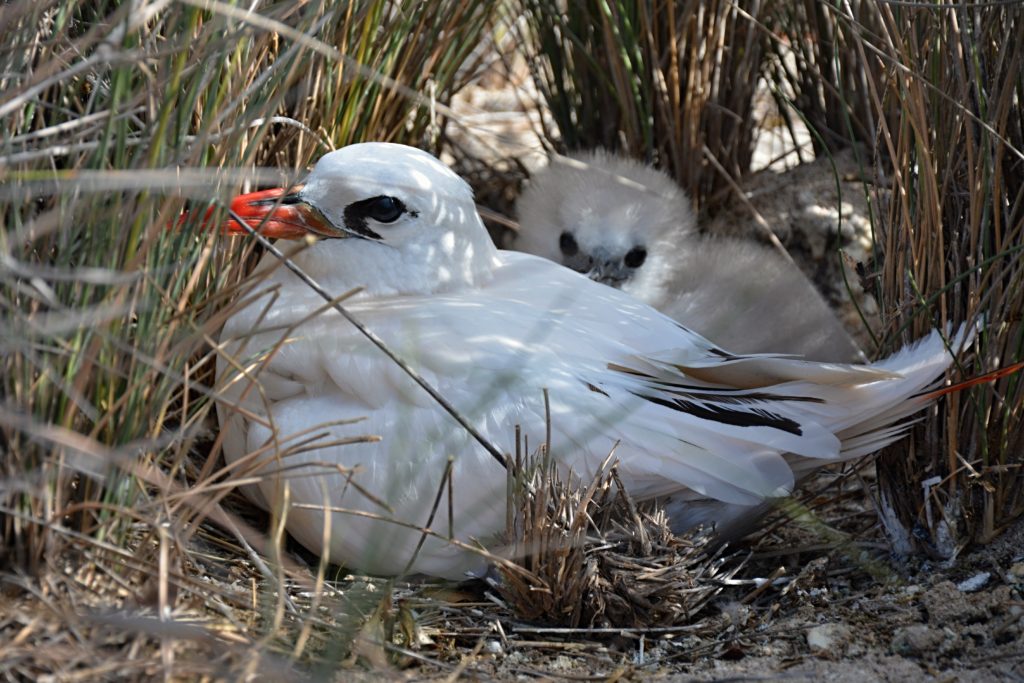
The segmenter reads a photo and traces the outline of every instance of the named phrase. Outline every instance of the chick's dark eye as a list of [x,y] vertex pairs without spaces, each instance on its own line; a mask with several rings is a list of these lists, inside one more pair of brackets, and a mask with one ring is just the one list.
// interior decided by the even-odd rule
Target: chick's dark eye
[[579,247],[574,237],[570,232],[566,231],[561,234],[559,240],[559,247],[562,253],[567,256],[574,256],[578,251]]
[[391,223],[397,220],[402,214],[406,212],[406,207],[401,201],[393,197],[387,196],[381,196],[371,199],[367,208],[366,215],[370,218],[381,223]]
[[625,256],[623,261],[626,266],[630,268],[638,268],[643,264],[647,256],[647,252],[645,248],[641,246],[636,246],[629,251]]

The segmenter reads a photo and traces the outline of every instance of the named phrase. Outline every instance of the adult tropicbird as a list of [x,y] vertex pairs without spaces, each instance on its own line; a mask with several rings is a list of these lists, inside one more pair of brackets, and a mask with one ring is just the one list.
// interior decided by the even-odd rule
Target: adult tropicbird
[[735,353],[790,353],[811,360],[849,362],[863,357],[817,290],[794,264],[770,248],[748,241],[699,234],[689,199],[668,175],[636,161],[597,149],[551,160],[550,165],[536,173],[516,204],[521,226],[513,247],[554,260],[609,285],[618,287]]
[[[363,288],[344,305],[445,396],[494,446],[513,453],[517,424],[533,445],[544,442],[549,427],[551,454],[561,468],[589,478],[614,447],[622,480],[637,500],[669,496],[678,527],[709,518],[725,524],[772,498],[790,493],[797,477],[813,468],[868,454],[902,435],[900,422],[930,402],[921,392],[936,384],[952,361],[938,332],[878,363],[861,366],[816,363],[780,357],[734,355],[630,296],[543,258],[494,248],[480,220],[468,185],[431,155],[402,145],[366,142],[324,155],[299,191],[244,195],[233,202],[237,215],[269,237],[318,239],[291,259],[332,294]],[[240,469],[260,468],[261,482],[248,492],[259,504],[287,505],[287,530],[306,547],[358,570],[387,575],[408,571],[453,578],[484,567],[480,556],[434,536],[416,553],[421,533],[401,524],[426,525],[451,457],[453,529],[442,512],[431,526],[442,535],[490,547],[505,524],[506,474],[492,456],[399,367],[270,254],[263,261],[262,293],[249,298],[222,328],[218,378],[226,399],[218,405],[226,459]],[[379,441],[297,446],[318,433],[338,442],[367,434],[379,435]],[[951,340],[954,350],[969,336],[963,330]]]

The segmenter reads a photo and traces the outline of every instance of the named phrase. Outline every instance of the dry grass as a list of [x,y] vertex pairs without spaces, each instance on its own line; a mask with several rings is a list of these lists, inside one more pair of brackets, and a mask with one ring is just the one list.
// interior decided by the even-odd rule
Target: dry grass
[[509,556],[518,559],[516,568],[502,568],[502,581],[495,584],[498,591],[518,617],[528,622],[574,629],[644,629],[689,625],[743,565],[732,557],[729,563],[712,551],[710,532],[699,531],[685,537],[673,536],[664,512],[649,506],[639,509],[620,482],[615,467],[605,462],[588,485],[560,474],[543,452],[518,465],[510,476]]
[[567,5],[551,0],[524,0],[520,3],[525,20],[517,26],[537,86],[558,128],[544,131],[547,142],[560,152],[601,147],[654,163],[677,179],[701,209],[722,201],[732,192],[733,181],[749,170],[758,120],[754,115],[754,98],[764,50],[762,31],[747,16],[761,5],[756,2],[572,2]]
[[812,131],[811,143],[816,156],[851,146],[873,148],[878,115],[870,96],[871,84],[879,78],[883,63],[864,50],[861,36],[876,36],[880,21],[877,3],[855,0],[843,4],[842,13],[830,4],[811,1],[772,4],[764,18],[764,25],[770,32],[765,50],[764,75],[786,126],[791,132],[802,122]]
[[[969,375],[1009,365],[1024,358],[1024,258],[1024,116],[1024,46],[1017,38],[1024,23],[1024,9],[1019,5],[993,5],[969,11],[893,7],[879,13],[881,38],[873,46],[884,54],[884,77],[873,84],[872,97],[879,111],[900,113],[882,119],[878,145],[891,164],[889,192],[883,194],[878,294],[888,325],[886,343],[890,349],[945,321],[984,319],[974,361],[962,370]],[[949,558],[970,542],[986,543],[1024,512],[1024,381],[1017,375],[947,398],[934,415],[882,458],[883,490],[899,521],[888,525],[901,544]]]

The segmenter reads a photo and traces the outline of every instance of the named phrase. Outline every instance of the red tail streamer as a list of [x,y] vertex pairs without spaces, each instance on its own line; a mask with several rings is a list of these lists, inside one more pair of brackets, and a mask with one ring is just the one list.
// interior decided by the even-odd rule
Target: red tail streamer
[[930,400],[980,384],[994,381],[1024,369],[1024,362],[1018,362],[1003,368],[992,371],[976,377],[920,395],[922,399]]

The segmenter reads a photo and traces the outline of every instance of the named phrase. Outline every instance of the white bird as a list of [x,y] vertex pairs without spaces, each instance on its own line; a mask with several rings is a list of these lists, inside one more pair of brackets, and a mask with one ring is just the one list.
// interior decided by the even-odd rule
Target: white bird
[[735,353],[787,353],[818,361],[847,362],[864,358],[819,293],[795,265],[770,248],[747,241],[699,235],[689,200],[671,177],[645,164],[600,150],[553,158],[549,166],[536,173],[516,204],[521,226],[513,247],[559,262],[600,282],[618,287]]
[[[242,196],[232,204],[246,222],[271,237],[320,237],[291,258],[333,295],[364,287],[344,305],[430,382],[500,451],[514,453],[517,424],[534,446],[546,440],[545,393],[550,405],[550,452],[562,469],[589,478],[614,448],[623,482],[637,500],[670,496],[680,527],[713,513],[723,523],[793,489],[795,480],[809,469],[865,455],[900,437],[906,418],[931,401],[923,392],[938,381],[952,361],[939,332],[883,361],[865,366],[814,363],[778,357],[733,355],[623,292],[537,256],[495,249],[484,229],[467,184],[430,154],[400,145],[366,142],[321,157],[301,190]],[[307,548],[351,568],[376,574],[420,573],[455,579],[484,568],[485,560],[463,546],[430,536],[416,554],[422,533],[405,525],[426,526],[450,457],[454,528],[448,529],[446,493],[431,528],[442,536],[492,548],[505,523],[506,475],[500,464],[414,381],[311,289],[267,254],[259,295],[250,295],[223,327],[217,376],[225,399],[218,405],[226,460],[239,470],[262,475],[253,499],[268,507],[283,506],[288,531]],[[969,335],[962,330],[951,342],[955,350]],[[337,443],[309,444],[320,433]],[[369,433],[380,440],[347,443]]]

